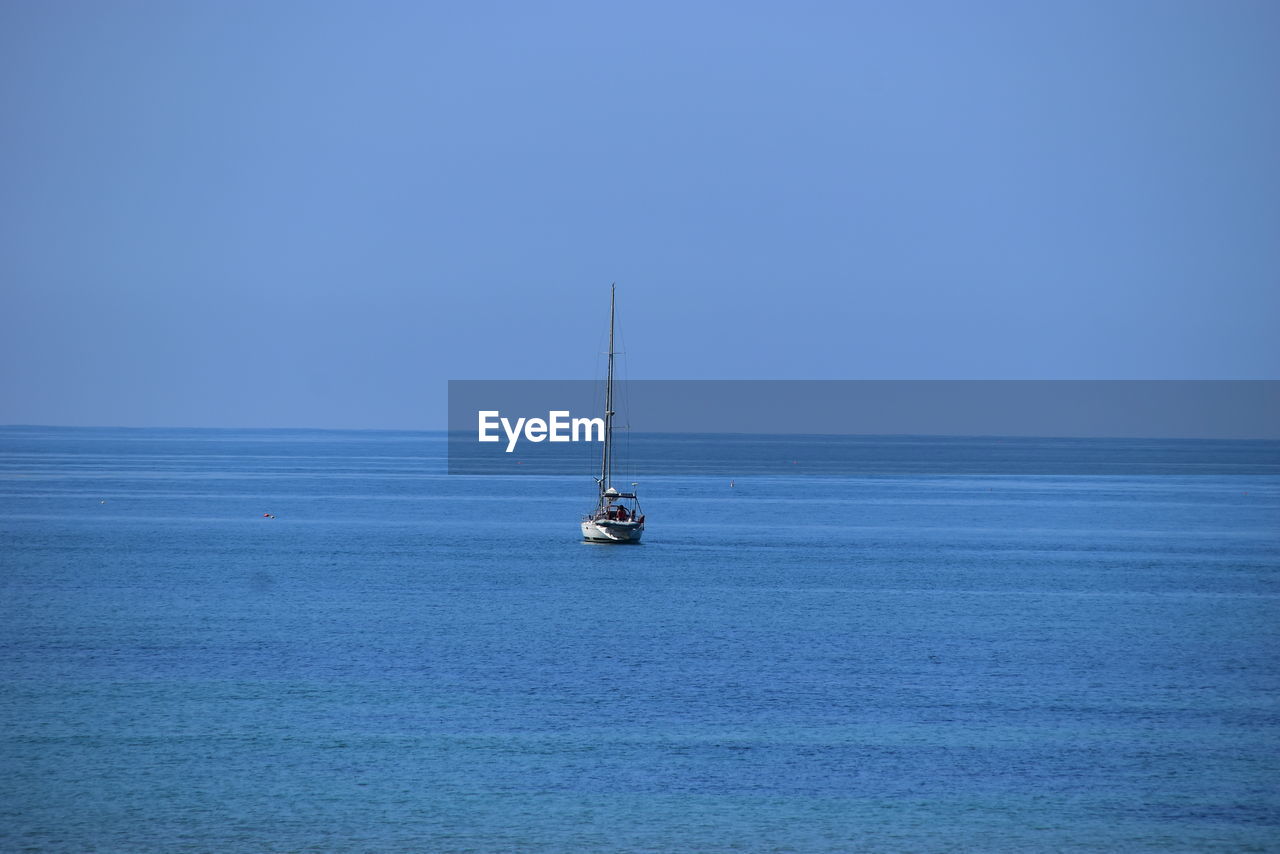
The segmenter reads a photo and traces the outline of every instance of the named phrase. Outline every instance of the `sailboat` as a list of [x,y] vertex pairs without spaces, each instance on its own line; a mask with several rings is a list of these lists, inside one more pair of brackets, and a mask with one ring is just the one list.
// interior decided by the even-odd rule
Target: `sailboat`
[[612,486],[612,452],[613,384],[615,354],[614,345],[615,285],[611,285],[609,344],[605,400],[602,460],[598,485],[598,499],[594,510],[582,518],[581,527],[584,540],[595,543],[638,543],[643,533],[645,519],[633,488],[633,492],[621,492]]

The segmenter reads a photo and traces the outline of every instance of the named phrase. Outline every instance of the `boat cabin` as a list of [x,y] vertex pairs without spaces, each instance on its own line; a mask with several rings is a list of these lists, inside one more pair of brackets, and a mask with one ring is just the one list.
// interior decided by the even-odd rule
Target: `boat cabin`
[[609,488],[601,496],[601,502],[592,518],[623,522],[633,521],[643,522],[643,516],[635,493],[622,493],[613,488]]

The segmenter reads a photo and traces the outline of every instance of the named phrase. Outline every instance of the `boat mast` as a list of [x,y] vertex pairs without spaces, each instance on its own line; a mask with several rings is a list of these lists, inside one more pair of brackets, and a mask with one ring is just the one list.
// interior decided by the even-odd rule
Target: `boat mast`
[[612,283],[611,288],[609,340],[605,404],[605,420],[604,437],[600,483],[601,502],[606,490],[610,487],[611,475],[611,448],[613,405],[614,341],[614,312],[616,283]]

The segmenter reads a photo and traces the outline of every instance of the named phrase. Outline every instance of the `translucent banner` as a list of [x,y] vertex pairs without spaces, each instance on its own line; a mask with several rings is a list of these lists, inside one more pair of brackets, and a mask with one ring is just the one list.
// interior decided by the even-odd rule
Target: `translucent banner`
[[1280,474],[1280,381],[615,381],[613,414],[605,414],[603,382],[488,380],[449,382],[449,472],[455,474],[584,474],[600,468],[607,432],[614,469],[639,475],[788,473],[793,474]]

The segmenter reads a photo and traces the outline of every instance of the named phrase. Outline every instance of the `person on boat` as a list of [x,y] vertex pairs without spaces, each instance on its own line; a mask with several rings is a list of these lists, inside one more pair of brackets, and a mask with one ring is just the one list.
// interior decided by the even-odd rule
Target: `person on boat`
[[628,516],[626,508],[622,506],[618,506],[617,511],[617,517],[618,521],[628,521]]

